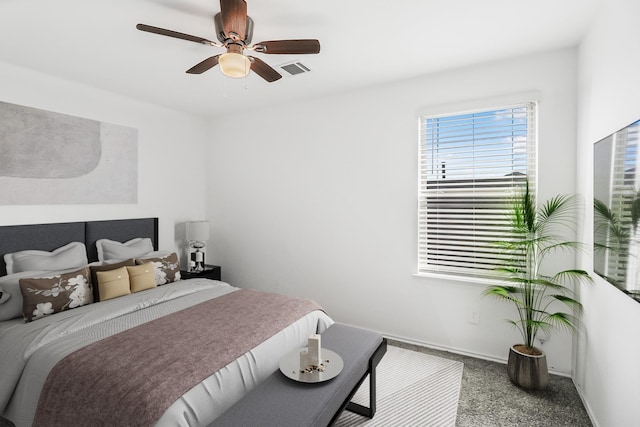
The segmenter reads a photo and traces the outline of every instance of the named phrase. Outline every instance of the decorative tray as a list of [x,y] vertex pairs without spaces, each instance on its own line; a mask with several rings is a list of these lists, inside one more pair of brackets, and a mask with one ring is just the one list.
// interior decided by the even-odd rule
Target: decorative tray
[[285,376],[295,381],[309,383],[317,383],[327,381],[337,376],[342,371],[344,364],[342,358],[336,353],[327,349],[321,348],[322,363],[319,369],[310,368],[301,368],[300,363],[300,352],[308,348],[301,348],[293,351],[282,357],[279,364],[280,370]]

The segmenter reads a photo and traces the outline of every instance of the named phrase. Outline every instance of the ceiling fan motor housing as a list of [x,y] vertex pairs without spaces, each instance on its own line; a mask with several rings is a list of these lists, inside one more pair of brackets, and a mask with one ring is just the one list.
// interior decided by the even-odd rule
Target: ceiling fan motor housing
[[[222,13],[218,13],[214,15],[214,23],[216,31],[216,36],[219,41],[223,44],[227,43],[229,39],[225,33],[224,30],[222,18]],[[246,46],[252,42],[254,24],[253,20],[248,15],[246,18],[246,26],[244,42]]]

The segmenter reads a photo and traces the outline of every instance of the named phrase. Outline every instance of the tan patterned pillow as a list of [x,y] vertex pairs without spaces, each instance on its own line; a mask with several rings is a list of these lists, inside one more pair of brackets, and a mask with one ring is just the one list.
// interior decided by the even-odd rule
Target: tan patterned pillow
[[140,259],[136,259],[136,264],[143,264],[148,262],[152,262],[154,266],[156,282],[157,285],[162,285],[173,282],[180,279],[180,269],[178,257],[176,253],[170,253],[172,254],[162,257]]
[[20,288],[23,298],[23,315],[26,323],[48,315],[89,304],[93,302],[93,296],[90,272],[88,266],[79,270],[67,273],[53,275],[48,277],[32,278],[23,278],[19,280]]
[[134,266],[135,264],[134,258],[122,261],[113,263],[106,263],[98,265],[90,265],[92,282],[94,284],[93,288],[94,297],[94,301],[101,301],[102,299],[100,296],[97,275],[97,271],[107,271],[117,269],[124,266]]
[[136,266],[126,266],[129,278],[130,289],[132,293],[156,287],[155,273],[153,263],[149,262],[144,264]]
[[100,300],[102,301],[130,294],[129,278],[127,268],[123,266],[117,269],[106,271],[97,271],[96,274],[99,288]]

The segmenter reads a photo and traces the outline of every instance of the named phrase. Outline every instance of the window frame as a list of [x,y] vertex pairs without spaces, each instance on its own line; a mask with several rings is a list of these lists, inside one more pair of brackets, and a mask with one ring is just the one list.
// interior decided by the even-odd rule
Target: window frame
[[[537,158],[539,111],[538,101],[533,96],[529,95],[515,100],[495,100],[475,105],[474,108],[466,108],[450,109],[446,112],[435,110],[418,114],[418,175],[417,266],[415,275],[436,277],[478,282],[489,282],[494,281],[498,278],[492,267],[483,269],[478,267],[459,268],[455,266],[452,268],[440,265],[429,256],[426,244],[433,241],[428,235],[430,229],[428,225],[427,194],[428,174],[425,170],[426,134],[425,120],[437,118],[449,118],[488,113],[497,114],[502,111],[525,107],[527,123],[526,129],[526,173],[524,177],[512,180],[509,192],[499,196],[509,200],[513,198],[518,190],[524,186],[525,179],[529,180],[530,188],[536,195],[538,162]],[[500,257],[499,250],[496,246],[492,259],[495,264]],[[482,181],[474,178],[471,193],[475,192],[476,181]],[[511,145],[511,151],[515,150],[516,141],[512,138]],[[473,239],[473,247],[478,248],[477,239]],[[494,193],[498,194],[504,191],[498,189]],[[464,253],[471,254],[474,250],[470,250]],[[473,138],[473,146],[477,145]]]

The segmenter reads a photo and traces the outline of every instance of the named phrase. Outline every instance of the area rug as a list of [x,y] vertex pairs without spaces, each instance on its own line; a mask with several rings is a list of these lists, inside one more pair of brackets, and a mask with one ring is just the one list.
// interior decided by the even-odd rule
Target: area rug
[[[363,426],[404,426],[455,427],[456,417],[464,363],[445,359],[389,345],[387,352],[378,366],[377,373],[377,412],[372,420],[345,410],[334,426],[342,427]],[[369,385],[367,378],[355,395],[353,401],[368,406]]]

